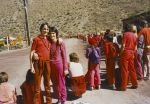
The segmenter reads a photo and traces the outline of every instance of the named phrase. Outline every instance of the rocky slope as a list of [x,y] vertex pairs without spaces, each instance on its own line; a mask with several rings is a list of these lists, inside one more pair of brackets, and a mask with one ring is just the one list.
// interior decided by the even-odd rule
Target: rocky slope
[[[67,33],[75,34],[79,32],[82,33],[88,33],[99,32],[108,28],[116,30],[120,30],[122,27],[122,22],[121,20],[133,15],[150,10],[150,0],[28,0],[28,12],[29,24],[30,34],[33,36],[39,33],[39,28],[40,24],[44,22],[48,22],[51,26],[56,26],[61,32],[61,34],[69,34]],[[0,35],[16,35],[20,34],[24,35],[25,33],[25,15],[24,11],[23,0],[1,0],[0,13]]]

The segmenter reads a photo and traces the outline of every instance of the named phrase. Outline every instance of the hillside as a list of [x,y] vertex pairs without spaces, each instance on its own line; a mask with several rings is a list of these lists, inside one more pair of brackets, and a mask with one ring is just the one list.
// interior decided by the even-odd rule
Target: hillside
[[[28,0],[28,12],[29,24],[30,34],[33,36],[39,33],[39,27],[42,22],[48,22],[51,26],[55,26],[60,30],[62,34],[65,34],[70,33],[75,34],[79,32],[84,33],[92,33],[96,31],[99,32],[108,28],[116,30],[121,30],[122,26],[122,22],[121,20],[133,15],[150,10],[150,0]],[[25,34],[24,30],[25,28],[25,24],[23,0],[1,0],[0,13],[0,34],[5,35],[12,35]]]

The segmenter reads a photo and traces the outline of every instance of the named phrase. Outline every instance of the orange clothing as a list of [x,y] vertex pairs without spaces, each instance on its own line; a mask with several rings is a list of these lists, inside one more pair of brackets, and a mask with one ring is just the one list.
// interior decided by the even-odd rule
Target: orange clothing
[[122,50],[120,62],[121,68],[121,78],[122,76],[121,90],[126,90],[126,89],[128,82],[128,75],[130,75],[130,79],[131,79],[132,86],[136,86],[138,85],[137,80],[136,73],[134,65],[134,58],[135,48],[137,44],[137,37],[133,34],[135,33],[129,32],[125,32],[123,36],[122,42],[124,46],[125,44],[124,50]]
[[[34,83],[30,83],[24,82],[20,87],[22,92],[24,104],[34,104],[33,101],[35,88],[34,87]],[[42,101],[40,101],[40,104],[42,104]],[[42,98],[42,96],[40,97]],[[40,99],[42,100],[44,99]]]
[[45,61],[39,60],[39,61],[34,63],[35,75],[35,91],[34,100],[34,104],[41,104],[39,103],[40,101],[40,97],[41,99],[40,94],[41,96],[41,90],[40,92],[41,88],[40,86],[41,84],[41,79],[43,74],[44,81],[44,85],[46,96],[46,101],[47,103],[45,104],[51,104],[52,101],[50,91],[50,76],[51,72],[50,67],[50,63],[49,61]]
[[72,77],[71,80],[71,88],[75,96],[81,96],[84,92],[85,94],[86,88],[85,77],[83,76],[79,76],[77,77]]
[[134,61],[134,51],[129,51],[125,50],[121,55],[121,61],[120,59],[121,64],[120,62],[121,66],[121,75],[122,79],[121,88],[122,90],[126,90],[126,89],[128,82],[128,77],[130,74],[130,78],[132,85],[133,86],[137,86],[138,85],[137,81],[136,70],[135,72]]
[[122,44],[125,44],[124,50],[135,50],[135,48],[137,44],[137,37],[133,34],[135,33],[129,32],[125,32],[127,33],[124,33],[122,41]]
[[35,38],[34,38],[31,49],[31,51],[34,50],[35,50],[35,51],[38,55],[39,56],[39,60],[38,61],[34,61],[34,64],[33,64],[35,71],[35,89],[34,100],[34,104],[39,104],[40,102],[40,94],[41,92],[40,93],[41,87],[40,88],[41,83],[41,79],[43,75],[44,81],[44,86],[46,94],[46,102],[47,104],[51,104],[52,101],[50,93],[50,75],[51,71],[50,66],[50,47],[51,47],[50,43],[47,38],[45,38],[41,35],[39,35]]
[[106,62],[106,67],[107,75],[108,83],[110,86],[114,84],[115,82],[115,75],[114,77],[115,73],[114,75],[115,67],[115,63],[117,55],[118,55],[117,50],[112,42],[108,42],[106,41],[104,46],[105,48]]
[[141,29],[141,31],[139,32],[139,36],[142,35],[144,36],[144,42],[145,46],[144,53],[146,54],[150,54],[150,48],[147,48],[147,46],[150,46],[150,28],[145,28]]
[[38,55],[40,59],[45,60],[50,60],[50,44],[48,40],[47,41],[47,37],[46,39],[40,35],[37,36],[37,37],[33,39],[32,48],[31,46],[31,51],[34,50],[35,50]]
[[118,52],[114,44],[114,43],[106,41],[104,44],[104,51],[107,59],[110,58],[116,58],[118,54],[117,52]]

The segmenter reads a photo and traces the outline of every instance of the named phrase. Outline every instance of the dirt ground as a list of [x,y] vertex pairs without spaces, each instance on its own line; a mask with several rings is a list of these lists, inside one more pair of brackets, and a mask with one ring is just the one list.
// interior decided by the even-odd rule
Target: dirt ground
[[[143,81],[139,82],[139,88],[135,90],[131,89],[128,88],[125,92],[113,90],[108,89],[105,85],[105,79],[103,76],[105,72],[105,65],[104,61],[102,61],[100,66],[101,68],[101,75],[103,84],[101,89],[97,90],[89,91],[87,90],[85,94],[83,94],[82,98],[76,99],[77,100],[69,99],[67,100],[66,104],[71,104],[76,101],[86,102],[90,104],[150,104],[150,81]],[[0,64],[1,68],[0,71],[4,71],[8,73],[9,75],[9,82],[10,82],[16,86],[18,95],[21,95],[20,86],[23,82],[25,79],[25,74],[29,67],[29,48],[24,49],[7,52],[1,52],[0,55]],[[85,49],[87,44],[81,40],[75,39],[71,38],[73,39],[66,39],[64,40],[66,44],[67,50],[67,54],[70,54],[71,52],[75,52],[79,54],[80,59],[80,63],[82,63],[84,70],[85,74],[87,71],[87,60],[85,57]],[[53,98],[53,104],[55,104],[56,100],[56,99]],[[81,104],[83,103],[79,103],[77,104]]]

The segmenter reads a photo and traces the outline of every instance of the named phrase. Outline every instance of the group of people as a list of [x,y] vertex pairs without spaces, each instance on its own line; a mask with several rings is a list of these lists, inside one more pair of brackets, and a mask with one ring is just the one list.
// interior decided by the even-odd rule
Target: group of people
[[[57,104],[65,104],[67,97],[67,91],[68,85],[66,82],[66,78],[69,78],[69,87],[73,93],[74,97],[81,97],[83,93],[85,93],[86,89],[92,90],[95,89],[100,89],[101,85],[100,66],[102,54],[103,49],[106,60],[106,77],[108,84],[109,88],[115,89],[115,87],[120,91],[125,91],[129,82],[133,83],[132,84],[131,88],[134,89],[138,88],[138,80],[146,79],[147,80],[149,79],[150,57],[150,29],[146,20],[142,20],[139,26],[139,30],[136,34],[135,28],[134,30],[134,25],[128,24],[124,27],[124,31],[121,39],[121,41],[114,38],[114,33],[107,30],[103,38],[96,35],[88,37],[89,48],[88,46],[86,50],[85,56],[88,60],[88,70],[85,76],[83,70],[83,65],[79,63],[79,58],[78,54],[74,52],[69,55],[70,62],[67,62],[66,48],[65,44],[61,38],[59,38],[59,31],[54,27],[50,27],[48,23],[41,24],[40,29],[40,34],[34,38],[32,43],[30,55],[30,68],[27,72],[26,79],[20,87],[23,95],[24,104],[40,104],[44,103],[43,97],[41,91],[41,80],[43,76],[43,82],[45,90],[46,104],[52,104],[52,100],[51,93],[53,92],[54,97],[58,99]],[[7,84],[8,78],[8,74],[4,72],[0,72],[0,104],[16,104],[16,91],[14,86],[8,83]],[[118,62],[118,66],[120,71],[116,75],[116,62]],[[52,87],[53,91],[51,91],[50,81],[52,83]],[[118,87],[116,84],[119,80],[120,82]],[[2,93],[8,89],[8,92]],[[120,76],[120,80],[117,77]],[[121,44],[121,47],[118,45]]]
[[[22,92],[24,96],[24,100],[25,104],[42,104],[43,101],[41,95],[41,79],[43,75],[43,77],[45,92],[46,100],[46,104],[52,104],[51,90],[50,85],[51,80],[54,97],[58,99],[57,104],[65,104],[65,102],[67,98],[66,79],[65,77],[69,74],[69,77],[71,81],[70,87],[74,95],[75,96],[80,97],[85,92],[86,88],[82,65],[79,62],[79,58],[77,54],[78,53],[73,53],[69,54],[70,60],[69,64],[67,61],[66,51],[66,47],[62,39],[58,37],[59,33],[58,30],[54,27],[50,27],[47,22],[40,25],[40,34],[36,37],[33,40],[32,47],[31,45],[30,60],[30,75],[32,75],[31,72],[34,73],[34,80],[32,80],[35,84],[27,83],[32,81],[28,80],[28,79],[32,77],[26,78],[25,84],[24,82],[22,86],[21,85]],[[29,95],[33,95],[31,97],[27,96]],[[80,71],[76,71],[76,69],[78,70]],[[29,91],[29,87],[31,87],[30,89]],[[28,86],[26,85],[29,84]]]
[[[104,55],[106,59],[106,77],[108,84],[109,88],[113,89],[117,88],[117,90],[124,91],[127,89],[127,86],[130,81],[132,84],[131,88],[134,89],[138,88],[138,81],[136,80],[149,80],[149,75],[150,61],[149,57],[150,53],[150,28],[148,27],[148,23],[146,20],[142,20],[138,22],[140,23],[139,24],[136,29],[136,26],[132,24],[127,24],[124,26],[123,35],[121,36],[115,37],[115,36],[114,32],[109,30],[109,29],[105,32],[104,36],[92,35],[94,36],[89,35],[88,38],[88,43],[92,46],[91,51],[94,46],[95,49],[99,48],[101,52],[101,56],[103,51],[104,51]],[[100,84],[100,81],[95,78],[98,74],[97,74],[96,65],[94,69],[95,70],[91,70],[91,63],[95,62],[93,61],[92,60],[90,64],[90,56],[89,58],[88,69],[88,73],[90,72],[89,76],[90,76],[92,81],[93,80],[98,81]],[[92,88],[96,86],[92,84],[91,84],[88,85]],[[116,67],[116,62],[118,66],[118,68],[116,68]],[[96,51],[99,53],[99,50]]]
[[[84,76],[83,71],[83,67],[79,62],[79,57],[77,53],[70,53],[69,57],[71,62],[67,62],[66,47],[62,39],[58,37],[59,33],[58,30],[54,27],[50,27],[47,22],[40,25],[40,34],[34,38],[32,43],[30,55],[30,68],[27,72],[26,75],[26,79],[22,84],[21,86],[20,86],[23,98],[23,103],[26,104],[43,104],[44,102],[42,93],[41,88],[41,84],[42,78],[43,76],[43,82],[45,90],[46,104],[52,104],[52,100],[51,93],[53,92],[54,97],[58,99],[57,104],[65,104],[65,102],[67,98],[66,76],[68,75],[69,77],[70,83],[71,81],[70,86],[69,86],[73,93],[74,98],[75,97],[81,97],[83,93],[85,93],[86,89],[86,85]],[[8,80],[8,74],[4,72],[0,72],[0,104],[16,104],[17,100],[15,87],[7,82]],[[52,87],[53,91],[51,91],[51,87],[50,85],[52,82]]]

